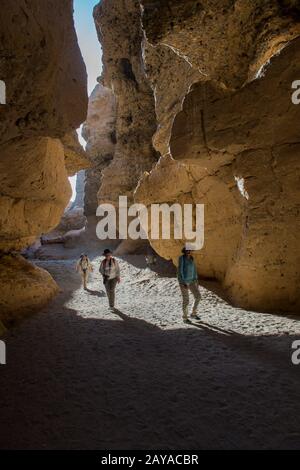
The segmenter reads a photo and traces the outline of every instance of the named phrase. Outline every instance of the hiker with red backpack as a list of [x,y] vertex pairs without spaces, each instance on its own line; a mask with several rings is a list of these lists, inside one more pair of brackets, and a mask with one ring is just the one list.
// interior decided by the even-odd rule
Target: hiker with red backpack
[[115,291],[118,283],[120,283],[120,269],[118,261],[113,257],[112,252],[107,248],[102,255],[106,258],[102,262],[100,266],[100,270],[99,270],[103,277],[103,281],[107,294],[109,302],[109,306],[114,309],[115,303]]

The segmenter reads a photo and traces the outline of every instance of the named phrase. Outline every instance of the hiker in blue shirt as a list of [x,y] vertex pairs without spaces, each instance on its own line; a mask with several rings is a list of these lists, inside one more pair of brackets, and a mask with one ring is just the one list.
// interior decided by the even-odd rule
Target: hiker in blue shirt
[[191,316],[192,319],[199,319],[197,312],[198,307],[201,299],[200,289],[199,287],[197,270],[195,262],[190,250],[184,248],[182,251],[183,255],[179,258],[178,269],[178,278],[183,300],[183,321],[188,324],[189,320],[188,317],[189,295],[190,290],[194,297],[194,303],[193,310]]

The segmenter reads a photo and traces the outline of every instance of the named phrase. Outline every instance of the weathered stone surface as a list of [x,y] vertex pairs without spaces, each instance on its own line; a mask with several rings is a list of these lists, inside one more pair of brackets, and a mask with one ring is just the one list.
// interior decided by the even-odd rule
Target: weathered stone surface
[[0,106],[0,142],[6,142],[11,139],[21,136],[40,136],[60,138],[68,132],[79,127],[85,119],[87,106],[86,73],[78,45],[73,22],[73,0],[66,0],[58,2],[54,0],[31,0],[31,2],[2,0],[1,7],[0,29],[1,33],[0,44],[1,57],[0,66],[0,78],[6,82],[7,92],[7,106]]
[[0,318],[8,326],[14,321],[22,318],[26,315],[32,314],[36,310],[41,308],[58,293],[59,290],[57,285],[48,272],[34,266],[19,255],[6,255],[1,257],[0,268],[1,295],[0,298]]
[[200,1],[192,0],[140,0],[144,10],[143,23],[147,39],[154,45],[164,44],[169,46],[185,59],[207,79],[215,80],[230,88],[238,88],[244,83],[254,78],[262,65],[292,39],[297,37],[300,32],[300,7],[298,2],[294,0],[268,0],[263,2],[259,0],[204,0]]
[[168,47],[164,46],[159,46],[153,47],[145,41],[145,49],[144,53],[147,77],[150,81],[154,96],[157,122],[157,129],[153,139],[153,144],[155,148],[162,156],[169,152],[169,145],[174,118],[182,108],[182,103],[192,84],[202,79],[202,75],[197,70],[193,69],[189,63]]
[[139,1],[133,0],[126,0],[122,2],[103,0],[94,11],[95,22],[103,50],[104,76],[104,85],[112,89],[116,97],[117,105],[116,142],[113,160],[102,172],[102,179],[98,197],[100,202],[111,202],[117,204],[119,195],[127,195],[133,201],[133,192],[143,171],[150,169],[156,160],[156,154],[152,145],[152,137],[156,129],[154,99],[152,91],[145,73],[142,48],[143,32],[141,28],[141,13]]
[[72,132],[67,134],[62,138],[62,142],[64,146],[65,158],[65,164],[67,172],[69,176],[73,176],[79,172],[83,169],[87,169],[92,165],[86,153],[83,148],[80,144],[78,138],[77,131]]
[[[285,310],[298,311],[300,304],[299,240],[300,186],[299,134],[300,108],[291,103],[291,84],[300,74],[299,48],[300,39],[293,42],[271,61],[263,76],[234,93],[224,90],[212,82],[195,84],[184,101],[183,110],[175,117],[170,144],[171,156],[164,157],[150,174],[145,174],[136,193],[136,200],[148,204],[157,202],[205,203],[205,248],[195,255],[200,275],[219,279],[227,289],[233,303],[243,307],[261,310]],[[172,259],[176,264],[182,243],[173,241],[151,241],[160,255]]]
[[54,226],[58,225],[62,214],[72,194],[65,167],[64,156],[64,148],[59,139],[39,138],[16,139],[1,146],[0,173],[1,194],[0,201],[0,251],[18,250],[27,246],[34,241],[37,236],[43,233],[47,233]]
[[85,211],[86,215],[95,215],[98,204],[97,194],[100,186],[102,170],[109,165],[113,158],[116,141],[116,100],[112,91],[108,88],[99,83],[95,88],[89,99],[88,115],[85,123],[83,127],[82,134],[87,143],[86,147],[86,151],[91,163],[91,168],[86,171],[85,196]]
[[84,214],[84,209],[82,208],[76,207],[73,209],[69,209],[71,210],[66,211],[60,222],[60,223],[55,230],[55,232],[59,232],[63,234],[72,230],[79,230],[85,227],[87,220]]
[[[85,119],[87,106],[86,72],[77,42],[73,21],[73,2],[69,0],[60,1],[50,0],[25,2],[21,0],[13,2],[3,0],[1,4],[0,34],[0,79],[6,82],[7,104],[0,107],[0,142],[1,148],[0,171],[1,192],[0,203],[0,251],[19,250],[34,242],[39,235],[50,230],[58,224],[61,216],[70,199],[71,190],[65,165],[65,154],[61,139],[75,131]],[[49,276],[26,266],[20,259],[6,270],[7,258],[1,258],[5,265],[0,267],[3,273],[1,285],[2,312],[25,311],[42,304],[43,300],[49,299],[55,290],[54,283]],[[74,169],[67,159],[68,168],[72,173]],[[32,291],[28,288],[32,280]],[[4,276],[9,271],[10,278]],[[76,169],[81,167],[76,164]]]
[[[186,0],[127,0],[122,2],[103,0],[95,10],[95,20],[103,50],[104,84],[113,91],[117,102],[116,139],[112,162],[105,168],[101,168],[101,182],[98,198],[100,202],[117,202],[119,195],[125,195],[148,206],[152,203],[203,203],[205,207],[205,247],[195,256],[200,275],[218,279],[226,289],[233,303],[246,308],[270,311],[297,311],[299,307],[299,245],[297,241],[299,230],[299,108],[291,103],[291,83],[300,77],[299,49],[300,19],[298,2],[291,0],[246,1]],[[184,241],[151,240],[152,245],[160,255],[176,263]],[[158,163],[151,141],[155,149],[162,156]],[[127,250],[125,242],[119,250]]]
[[0,337],[4,335],[7,331],[7,330],[3,323],[0,321]]

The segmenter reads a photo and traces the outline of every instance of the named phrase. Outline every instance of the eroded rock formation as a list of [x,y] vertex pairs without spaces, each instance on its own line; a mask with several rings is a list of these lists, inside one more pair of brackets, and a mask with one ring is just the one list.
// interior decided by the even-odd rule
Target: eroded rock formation
[[102,178],[98,198],[100,202],[111,202],[117,204],[120,195],[128,196],[129,202],[133,200],[133,192],[143,172],[150,169],[157,159],[157,155],[152,145],[152,137],[156,129],[155,106],[153,94],[145,72],[142,43],[143,39],[143,32],[141,26],[141,14],[140,5],[137,0],[114,1],[103,0],[94,11],[95,22],[103,50],[103,63],[104,67],[103,78],[104,84],[113,91],[117,102],[116,141],[113,160],[102,172]]
[[78,173],[84,168],[86,169],[91,167],[92,163],[88,157],[82,146],[80,144],[78,138],[77,132],[75,131],[67,134],[62,138],[62,142],[64,146],[65,160],[65,164],[67,172],[69,176],[73,176]]
[[[298,311],[300,304],[299,243],[298,239],[300,203],[299,184],[299,129],[300,109],[291,102],[291,83],[300,76],[299,39],[286,44],[287,39],[299,34],[299,20],[296,3],[286,2],[286,8],[280,8],[280,2],[270,2],[259,9],[256,2],[237,2],[222,13],[215,11],[213,29],[210,16],[217,2],[159,2],[159,21],[153,15],[158,3],[143,1],[145,8],[144,24],[148,38],[155,44],[167,44],[196,69],[205,74],[186,96],[182,110],[176,116],[169,141],[168,134],[164,149],[165,155],[150,174],[146,174],[140,182],[135,199],[148,205],[155,202],[205,203],[205,247],[196,256],[199,273],[204,276],[219,279],[226,288],[233,303],[246,308],[261,310]],[[161,256],[170,257],[176,263],[182,243],[173,241],[151,241]],[[283,46],[280,54],[276,56],[257,74],[258,68]],[[247,31],[244,35],[237,26],[238,17],[242,23],[247,18]],[[259,27],[260,34],[254,39],[252,33]],[[238,50],[234,46],[232,38],[238,39]],[[188,7],[193,3],[200,13]],[[254,41],[250,48],[248,41],[251,36]],[[223,34],[216,30],[221,23]],[[271,12],[273,12],[266,22],[266,14]],[[233,27],[234,37],[228,35]],[[210,10],[203,3],[209,3]]]
[[[85,119],[87,106],[86,83],[86,72],[78,46],[73,23],[72,0],[66,0],[59,2],[52,0],[24,2],[20,0],[13,2],[3,0],[1,7],[2,11],[0,21],[0,78],[6,82],[7,104],[0,107],[0,142],[1,146],[0,175],[1,187],[0,208],[0,251],[7,254],[1,257],[1,296],[0,315],[6,318],[20,311],[26,312],[41,305],[57,292],[57,287],[48,274],[37,268],[30,267],[22,258],[9,255],[14,250],[19,250],[29,245],[41,234],[47,232],[59,223],[62,214],[69,201],[71,193],[65,161],[65,151],[69,152],[69,146],[62,143],[66,135],[70,135]],[[67,167],[71,174],[81,166],[74,167],[67,156]]]
[[262,66],[289,41],[297,37],[300,32],[300,8],[298,0],[268,0],[264,2],[257,0],[140,0],[143,7],[143,25],[148,41],[154,45],[163,44],[167,45],[180,56],[184,58],[208,80],[215,80],[229,88],[238,88],[248,81],[253,79]]
[[[104,83],[114,91],[117,102],[116,145],[113,160],[102,173],[99,200],[116,203],[119,195],[126,195],[149,206],[153,203],[205,203],[205,247],[195,255],[200,275],[218,279],[226,289],[233,303],[249,309],[295,311],[299,310],[299,246],[298,242],[300,201],[299,188],[299,108],[291,103],[291,83],[300,77],[299,49],[300,13],[298,2],[291,0],[249,1],[144,0],[104,1],[95,9],[95,19],[104,52]],[[150,241],[159,254],[176,262],[184,240]],[[150,141],[161,156],[158,164]]]
[[[103,0],[94,10],[95,21],[103,51],[104,73],[90,100],[88,119],[83,131],[92,165],[88,171],[85,201],[86,213],[94,216],[98,202],[111,202],[117,205],[119,195],[128,195],[130,204],[133,200],[149,205],[153,203],[205,204],[205,247],[195,255],[200,275],[219,280],[226,289],[233,303],[242,307],[260,310],[297,311],[299,307],[299,248],[298,244],[299,222],[299,108],[291,103],[292,81],[300,79],[299,47],[300,13],[298,2],[291,0],[245,1],[213,0],[123,0]],[[184,240],[151,240],[152,245],[160,255],[177,263]],[[136,249],[130,241],[130,249]]]
[[83,127],[82,134],[87,143],[86,147],[86,151],[92,164],[90,169],[86,170],[85,199],[85,212],[87,216],[95,216],[98,204],[98,193],[101,181],[102,170],[110,164],[114,155],[116,140],[116,99],[111,89],[108,88],[99,83],[95,88],[90,97],[89,102],[87,119]]
[[35,310],[37,310],[52,299],[54,295],[59,292],[59,288],[48,272],[33,265],[19,255],[2,255],[0,259],[0,270],[1,290],[0,305],[1,319],[8,326],[13,325],[16,320],[22,319],[25,315],[30,314]]
[[191,86],[202,79],[202,75],[195,69],[193,69],[189,63],[181,57],[173,52],[169,47],[163,45],[159,45],[155,47],[144,41],[144,58],[147,76],[152,88],[155,102],[155,106],[157,125],[156,132],[153,138],[153,144],[156,149],[162,156],[169,152],[169,146],[173,123],[176,116],[181,109],[183,101]]

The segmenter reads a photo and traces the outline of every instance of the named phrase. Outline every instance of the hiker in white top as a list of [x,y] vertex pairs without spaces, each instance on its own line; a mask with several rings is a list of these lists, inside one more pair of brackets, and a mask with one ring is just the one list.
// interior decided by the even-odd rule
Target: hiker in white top
[[87,255],[86,254],[82,254],[76,266],[76,271],[80,273],[82,277],[84,289],[87,290],[87,285],[89,274],[89,273],[93,271],[93,267]]
[[109,302],[109,306],[114,309],[115,303],[115,292],[117,284],[120,283],[120,269],[118,261],[112,256],[112,252],[110,250],[106,249],[103,254],[105,257],[100,266],[100,272],[103,276],[103,280],[106,290]]

